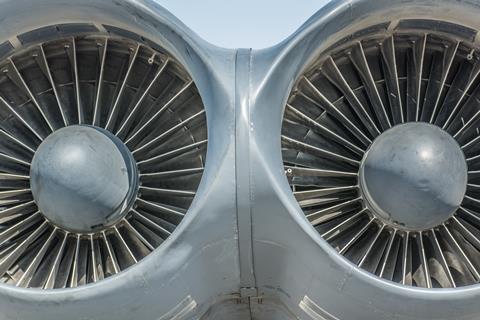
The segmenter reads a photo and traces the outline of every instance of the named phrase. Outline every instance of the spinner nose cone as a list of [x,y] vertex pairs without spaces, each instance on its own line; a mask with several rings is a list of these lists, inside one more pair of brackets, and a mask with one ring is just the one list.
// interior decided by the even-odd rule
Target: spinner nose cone
[[393,128],[385,132],[374,141],[363,160],[360,172],[361,189],[368,206],[375,215],[386,223],[407,230],[423,230],[431,228],[442,223],[452,216],[461,203],[466,191],[467,181],[467,167],[464,155],[459,145],[449,134],[438,127],[424,123],[407,123]]
[[134,199],[137,185],[137,174],[133,157],[125,145],[115,136],[106,130],[89,126],[80,126],[76,125],[63,128],[54,132],[45,139],[39,147],[33,158],[30,173],[32,193],[39,209],[46,218],[57,226],[73,232],[87,233],[103,229],[116,223],[125,216]]

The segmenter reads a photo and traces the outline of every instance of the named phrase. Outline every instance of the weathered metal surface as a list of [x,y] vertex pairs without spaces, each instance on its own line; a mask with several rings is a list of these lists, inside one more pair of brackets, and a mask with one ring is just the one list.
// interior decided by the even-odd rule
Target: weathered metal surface
[[183,319],[349,319],[477,319],[479,311],[476,302],[480,296],[480,288],[476,285],[463,288],[435,290],[401,286],[373,276],[344,259],[318,234],[305,217],[290,189],[283,167],[281,151],[281,128],[285,104],[296,81],[318,54],[344,38],[370,26],[387,25],[387,30],[410,19],[432,19],[457,22],[469,28],[458,31],[473,40],[480,25],[478,18],[480,3],[475,1],[391,0],[386,1],[360,0],[331,2],[310,19],[293,35],[274,47],[258,51],[221,49],[205,42],[153,1],[103,0],[76,1],[50,0],[43,1],[3,0],[0,4],[0,42],[6,55],[39,37],[47,39],[73,31],[63,28],[44,29],[53,24],[74,23],[101,31],[128,30],[166,49],[184,66],[196,84],[204,104],[207,118],[209,143],[204,174],[191,207],[174,233],[155,251],[136,265],[101,282],[72,289],[45,291],[0,285],[0,319]]

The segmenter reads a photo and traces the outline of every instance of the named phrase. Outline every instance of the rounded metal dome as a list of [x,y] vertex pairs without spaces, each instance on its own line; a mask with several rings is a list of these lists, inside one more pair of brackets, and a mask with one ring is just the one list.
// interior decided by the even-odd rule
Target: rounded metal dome
[[18,286],[49,289],[75,287],[100,281],[133,265],[148,255],[166,240],[184,217],[195,195],[203,171],[207,144],[206,119],[202,101],[190,76],[171,54],[144,39],[128,33],[131,37],[82,30],[67,36],[56,37],[13,52],[0,63],[0,186],[0,281]]
[[81,233],[91,233],[116,224],[127,215],[132,208],[138,189],[138,174],[134,159],[127,147],[114,135],[105,129],[89,126],[72,125],[58,130],[48,136],[40,145],[34,155],[30,168],[30,180],[33,197],[40,211],[49,221],[65,230]]
[[386,224],[393,225],[397,228],[412,231],[430,229],[439,225],[450,218],[460,206],[465,194],[467,183],[467,167],[464,155],[459,145],[448,133],[433,125],[417,122],[410,122],[405,124],[395,126],[377,137],[366,152],[360,165],[359,176],[359,188],[367,206],[372,214]]
[[480,282],[480,200],[478,182],[479,151],[477,145],[479,116],[476,105],[480,61],[476,44],[459,32],[461,26],[437,23],[444,27],[429,28],[420,20],[406,20],[386,32],[380,26],[364,29],[332,45],[317,56],[314,63],[301,76],[286,105],[282,131],[283,159],[288,179],[295,196],[306,217],[323,238],[343,256],[370,273],[387,280],[410,286],[430,288],[437,287],[459,287]]

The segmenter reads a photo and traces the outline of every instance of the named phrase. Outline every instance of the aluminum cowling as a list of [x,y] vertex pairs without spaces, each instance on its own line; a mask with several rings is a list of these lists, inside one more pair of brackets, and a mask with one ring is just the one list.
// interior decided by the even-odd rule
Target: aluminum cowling
[[[196,317],[204,313],[218,297],[236,291],[238,274],[238,258],[237,243],[232,232],[236,224],[234,175],[230,164],[234,157],[234,142],[231,130],[234,126],[233,105],[229,100],[228,83],[233,83],[233,51],[219,50],[199,39],[168,13],[153,2],[77,1],[56,1],[39,3],[7,1],[2,3],[2,17],[9,26],[3,29],[0,37],[7,56],[16,48],[22,47],[15,36],[47,26],[63,24],[94,25],[97,30],[107,33],[105,26],[111,26],[128,31],[164,48],[184,67],[198,86],[205,108],[208,124],[208,136],[212,136],[206,161],[212,165],[206,169],[195,199],[187,215],[175,232],[162,246],[162,250],[156,251],[130,269],[96,284],[72,288],[54,290],[49,293],[38,289],[22,289],[9,285],[2,285],[2,300],[5,304],[2,317],[6,319],[17,318],[28,319],[49,318],[53,319],[80,318],[102,319],[120,318],[169,319],[175,317]],[[216,194],[222,194],[222,201],[208,199]],[[185,241],[191,231],[195,241]],[[211,59],[220,61],[213,69]],[[199,211],[212,213],[198,215]],[[219,275],[224,281],[215,281]],[[50,30],[45,36],[53,36]],[[200,269],[203,277],[197,276]]]
[[227,50],[214,47],[200,39],[153,1],[95,1],[81,2],[49,1],[39,4],[28,1],[4,1],[0,15],[7,27],[0,32],[0,43],[22,33],[55,23],[93,23],[97,26],[110,25],[131,31],[164,47],[183,65],[197,85],[206,110],[209,142],[204,174],[193,203],[184,219],[169,239],[141,262],[117,275],[93,284],[73,289],[46,291],[16,288],[6,285],[0,287],[0,299],[4,318],[35,319],[39,318],[60,319],[71,318],[112,319],[281,319],[475,319],[478,313],[475,302],[479,295],[477,285],[451,289],[427,289],[402,286],[371,275],[340,256],[315,230],[306,219],[291,191],[282,161],[280,137],[285,104],[297,80],[323,51],[346,36],[374,25],[405,19],[426,19],[443,20],[479,29],[476,16],[480,8],[476,2],[422,1],[364,1],[334,1],[316,14],[293,35],[275,47],[262,50]]
[[[386,23],[384,33],[394,32],[403,20],[443,21],[460,24],[468,29],[479,30],[473,14],[479,8],[477,2],[465,2],[393,1],[378,2],[370,1],[341,1],[329,4],[308,21],[302,28],[284,42],[273,48],[257,52],[253,59],[253,69],[259,72],[251,77],[258,88],[251,105],[253,164],[252,163],[254,194],[263,195],[254,197],[252,212],[254,229],[253,238],[255,269],[257,286],[276,303],[283,302],[302,317],[316,319],[422,319],[475,318],[474,300],[477,294],[477,285],[445,289],[428,289],[399,285],[381,279],[363,270],[340,256],[336,250],[322,239],[317,231],[299,214],[301,210],[291,191],[281,163],[282,159],[278,137],[281,135],[282,117],[289,96],[304,73],[329,49],[338,45],[340,52],[343,44],[375,32],[370,31]],[[263,68],[265,61],[274,61],[267,67]],[[443,30],[438,22],[435,32]],[[270,270],[277,270],[274,276]]]

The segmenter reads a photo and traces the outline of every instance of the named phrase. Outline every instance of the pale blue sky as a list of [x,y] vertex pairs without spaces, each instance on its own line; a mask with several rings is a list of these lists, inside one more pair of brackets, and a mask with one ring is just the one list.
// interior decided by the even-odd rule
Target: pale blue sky
[[217,45],[230,48],[242,47],[263,48],[276,44],[292,33],[329,0],[299,0],[295,1],[289,0],[183,0],[156,0],[163,6],[171,12],[202,37],[208,41]]

